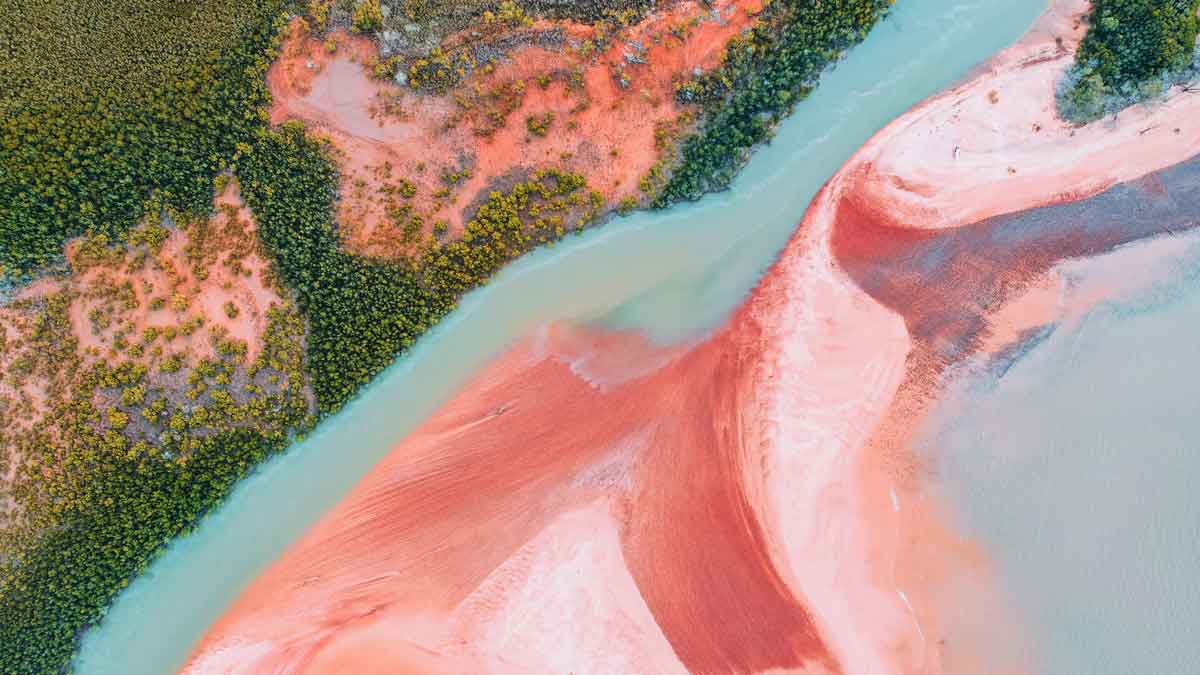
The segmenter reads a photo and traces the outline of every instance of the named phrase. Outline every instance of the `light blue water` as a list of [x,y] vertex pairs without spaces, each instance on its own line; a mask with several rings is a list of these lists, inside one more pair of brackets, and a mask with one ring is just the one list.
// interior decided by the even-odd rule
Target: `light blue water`
[[505,270],[486,288],[476,292],[341,414],[240,485],[225,505],[202,522],[194,534],[177,542],[119,598],[100,627],[86,635],[76,666],[84,674],[157,675],[177,669],[193,645],[247,583],[340,498],[377,461],[491,357],[544,321],[596,321],[645,330],[659,340],[676,340],[715,325],[738,304],[784,244],[819,187],[876,130],[915,103],[961,78],[972,66],[1019,37],[1047,4],[1046,0],[900,0],[892,16],[823,79],[822,85],[783,126],[772,144],[758,152],[731,191],[662,213],[637,214],[527,257]]
[[[1200,245],[1196,243],[1189,254],[1157,261],[1159,280],[1150,290],[1101,304],[1076,325],[1060,328],[1024,354],[998,381],[992,376],[975,377],[939,414],[926,446],[935,466],[935,484],[961,517],[963,526],[996,561],[1003,593],[1013,601],[1036,673],[1051,675],[1193,675],[1200,672],[1200,348]],[[1084,264],[1087,275],[1125,276],[1147,262],[1129,257],[1131,249],[1112,253],[1107,265]]]

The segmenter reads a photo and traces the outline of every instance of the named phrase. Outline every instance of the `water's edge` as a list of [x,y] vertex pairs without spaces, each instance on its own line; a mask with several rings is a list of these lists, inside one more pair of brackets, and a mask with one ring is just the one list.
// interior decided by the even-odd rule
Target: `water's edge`
[[904,0],[864,43],[849,54],[784,125],[772,144],[758,151],[731,190],[666,212],[637,214],[524,258],[500,273],[492,284],[465,297],[459,309],[419,341],[415,349],[376,380],[353,404],[283,455],[267,463],[235,489],[228,501],[199,525],[195,533],[177,542],[119,597],[103,623],[85,637],[75,667],[81,673],[158,674],[178,669],[193,644],[249,582],[338,500],[384,454],[488,360],[539,324],[550,320],[595,321],[646,331],[659,340],[676,340],[716,325],[737,305],[777,254],[820,185],[876,130],[914,104],[963,76],[973,65],[1018,38],[1045,6],[1047,0],[957,0]]

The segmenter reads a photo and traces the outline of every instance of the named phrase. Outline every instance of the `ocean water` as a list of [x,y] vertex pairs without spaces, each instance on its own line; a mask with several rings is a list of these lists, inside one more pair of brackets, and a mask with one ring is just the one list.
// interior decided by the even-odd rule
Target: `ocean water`
[[1011,362],[979,369],[963,378],[936,416],[921,445],[933,468],[930,485],[948,501],[963,530],[978,541],[994,561],[1002,593],[1013,606],[1022,638],[1007,647],[1025,652],[1034,672],[1049,675],[1192,675],[1200,669],[1200,425],[1200,236],[1190,235],[1177,240],[1138,242],[1096,259],[1068,263],[1061,305],[1067,309],[1088,295],[1104,300],[1038,332]]
[[1047,0],[901,0],[888,20],[823,78],[821,87],[785,123],[771,145],[760,150],[730,191],[664,212],[636,214],[528,256],[501,273],[489,286],[465,297],[459,308],[340,414],[239,485],[227,503],[201,522],[194,533],[178,541],[120,596],[102,623],[86,635],[75,668],[83,674],[156,675],[176,670],[206,629],[261,570],[333,505],[393,446],[454,392],[478,368],[517,339],[549,321],[600,322],[615,327],[639,329],[664,342],[691,337],[719,323],[742,300],[785,243],[817,190],[872,133],[914,104],[964,76],[971,67],[1019,37],[1046,6]]

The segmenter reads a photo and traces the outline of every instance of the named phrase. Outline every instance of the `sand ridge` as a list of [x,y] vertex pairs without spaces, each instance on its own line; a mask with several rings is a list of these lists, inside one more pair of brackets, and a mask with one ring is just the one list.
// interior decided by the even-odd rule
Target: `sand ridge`
[[[550,326],[495,361],[369,474],[342,503],[254,583],[204,639],[189,662],[189,672],[223,672],[231,649],[243,651],[243,670],[326,672],[350,646],[361,651],[400,637],[449,664],[486,672],[675,672],[940,673],[951,664],[977,672],[1029,672],[1025,653],[997,662],[948,640],[945,595],[971,577],[988,594],[989,561],[979,547],[955,534],[949,513],[922,490],[922,464],[909,445],[953,362],[982,349],[1000,350],[1054,313],[1046,306],[1062,256],[1096,254],[1144,233],[1120,230],[1056,240],[1052,221],[1042,233],[1054,245],[1045,253],[1035,236],[1004,257],[974,257],[969,245],[925,280],[877,273],[882,269],[911,273],[912,255],[953,235],[968,243],[1000,226],[992,217],[1088,196],[1196,155],[1193,99],[1182,96],[1077,130],[1042,118],[1053,109],[1053,83],[1070,62],[1081,1],[1060,0],[1028,36],[952,89],[920,105],[879,133],[821,190],[776,264],[728,323],[702,343],[657,352],[639,338]],[[395,658],[398,665],[417,658],[406,646]],[[1038,308],[1011,309],[1032,298]]]
[[852,190],[881,211],[874,215],[905,228],[950,228],[1042,205],[1082,199],[1191,157],[1200,146],[1200,97],[1175,88],[1162,100],[1132,107],[1113,117],[1076,128],[1058,118],[1054,100],[1055,88],[1074,61],[1074,53],[1087,28],[1082,18],[1089,6],[1088,0],[1057,0],[1020,43],[1005,49],[958,86],[921,104],[883,129],[848,162],[859,175]]
[[[448,225],[445,237],[456,238],[483,196],[537,169],[551,166],[581,174],[602,197],[607,211],[626,199],[641,200],[640,181],[660,159],[661,133],[678,134],[693,123],[674,96],[678,81],[719,65],[726,43],[750,26],[762,0],[723,0],[701,3],[688,0],[660,9],[613,35],[603,49],[583,49],[598,40],[595,27],[567,22],[538,21],[528,31],[532,35],[561,32],[563,46],[553,50],[534,39],[513,49],[497,62],[475,71],[444,95],[414,92],[410,87],[372,78],[368,65],[375,57],[376,46],[365,38],[335,31],[328,39],[335,48],[301,30],[296,22],[267,78],[273,98],[272,123],[299,118],[334,144],[342,173],[339,230],[351,250],[381,257],[396,257],[417,250],[419,242],[394,221],[395,209],[409,205],[424,218],[420,231],[428,235],[438,220]],[[548,133],[539,137],[527,130],[527,117],[553,114]],[[412,199],[396,199],[387,193],[405,179],[417,188]],[[444,174],[467,176],[445,182]]]

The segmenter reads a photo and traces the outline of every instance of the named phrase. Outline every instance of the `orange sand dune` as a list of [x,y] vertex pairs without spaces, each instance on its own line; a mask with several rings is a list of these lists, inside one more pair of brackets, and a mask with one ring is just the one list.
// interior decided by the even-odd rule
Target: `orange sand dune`
[[[396,672],[760,672],[858,673],[1026,672],[1019,653],[999,663],[970,652],[979,645],[946,643],[945,596],[970,577],[987,577],[987,559],[948,529],[939,506],[920,490],[920,469],[907,445],[938,389],[945,365],[936,349],[938,332],[913,329],[922,306],[884,306],[850,279],[843,260],[884,260],[905,250],[888,230],[946,228],[1083,194],[1195,155],[1195,145],[1145,143],[1146,136],[1102,125],[1074,131],[1057,124],[1020,133],[1029,109],[1049,110],[1053,92],[1045,85],[1066,66],[1076,33],[1062,33],[1082,3],[1060,0],[1026,40],[1002,54],[969,81],[913,110],[871,140],[819,194],[778,261],[728,324],[697,346],[656,350],[635,337],[547,328],[497,360],[369,474],[342,503],[252,585],[202,641],[188,665],[189,672],[342,672],[369,667]],[[1013,300],[1037,298],[1049,257],[1007,279]],[[1129,114],[1190,126],[1187,101]],[[1002,314],[1006,323],[1043,320],[1045,312],[1006,311],[1003,302],[980,320]],[[924,304],[956,297],[933,286]],[[968,144],[991,124],[990,146]],[[863,239],[869,224],[885,240]]]

